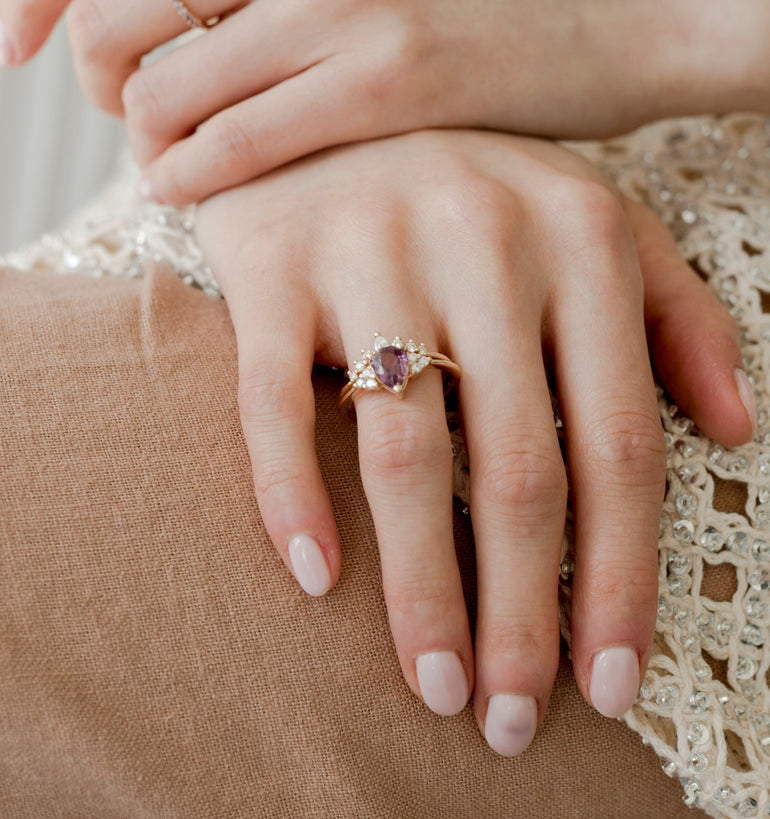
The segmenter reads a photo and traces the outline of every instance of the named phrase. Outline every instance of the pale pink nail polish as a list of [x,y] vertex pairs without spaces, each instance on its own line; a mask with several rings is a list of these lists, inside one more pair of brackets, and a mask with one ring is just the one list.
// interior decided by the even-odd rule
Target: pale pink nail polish
[[329,567],[319,544],[310,535],[300,534],[291,539],[288,547],[290,560],[296,579],[307,594],[314,596],[322,596],[331,588],[331,577]]
[[467,679],[459,656],[455,651],[427,652],[416,659],[416,671],[421,694],[427,706],[438,715],[451,716],[461,712],[467,703],[469,695]]
[[13,48],[9,37],[7,31],[0,21],[0,67],[6,67],[10,65],[13,59]]
[[738,392],[742,402],[751,420],[752,426],[752,437],[756,437],[758,426],[757,411],[754,391],[750,383],[747,375],[743,369],[736,368],[734,374]]
[[606,649],[597,653],[593,660],[589,693],[594,708],[606,717],[618,717],[625,713],[635,701],[639,687],[639,663],[637,653],[634,649],[620,646]]
[[160,200],[156,192],[152,181],[148,177],[144,177],[136,184],[136,193],[139,198],[153,202],[160,203]]
[[498,694],[492,696],[489,701],[485,724],[485,739],[493,750],[504,756],[514,756],[523,752],[531,743],[537,727],[537,701],[532,697],[509,694]]

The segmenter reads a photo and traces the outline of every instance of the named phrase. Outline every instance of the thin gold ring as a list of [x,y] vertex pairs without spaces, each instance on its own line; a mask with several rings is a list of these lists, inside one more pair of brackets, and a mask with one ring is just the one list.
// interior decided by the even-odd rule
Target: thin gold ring
[[347,372],[349,381],[341,390],[337,406],[341,412],[352,411],[355,397],[361,390],[372,391],[384,389],[399,397],[403,399],[407,383],[426,369],[434,368],[442,371],[445,395],[450,391],[461,375],[461,367],[443,354],[428,351],[425,345],[410,339],[405,342],[398,336],[390,342],[379,333],[375,333],[374,348],[361,350],[362,356]]
[[207,20],[200,18],[192,12],[183,0],[171,0],[171,2],[190,28],[194,29],[196,28],[206,30],[212,28],[224,19],[221,15]]

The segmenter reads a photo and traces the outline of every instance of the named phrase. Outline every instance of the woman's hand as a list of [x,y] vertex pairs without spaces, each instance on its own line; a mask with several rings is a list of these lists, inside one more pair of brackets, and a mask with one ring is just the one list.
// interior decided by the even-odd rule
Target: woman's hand
[[[768,106],[766,33],[770,28],[770,11],[765,0],[733,0],[727,8],[722,0],[565,0],[457,2],[442,0],[264,0],[189,0],[190,8],[201,18],[235,12],[212,30],[141,70],[141,57],[187,29],[168,0],[73,0],[68,17],[76,64],[86,96],[105,110],[125,116],[135,157],[145,169],[144,194],[176,205],[187,204],[325,147],[428,127],[477,127],[561,137],[597,137],[630,129],[643,122],[666,116]],[[43,40],[68,0],[0,0],[0,12],[15,62],[28,58]]]
[[529,744],[547,706],[558,660],[557,580],[568,483],[550,405],[545,362],[552,360],[565,430],[576,520],[576,565],[573,590],[573,662],[578,683],[586,699],[607,716],[621,715],[634,701],[650,651],[657,598],[657,536],[665,476],[665,454],[645,335],[645,317],[675,400],[691,411],[706,433],[734,445],[752,435],[752,416],[739,397],[741,359],[733,321],[678,255],[670,235],[648,210],[620,201],[597,171],[569,152],[549,144],[491,133],[437,131],[412,134],[325,152],[209,200],[198,211],[198,234],[230,306],[240,357],[240,406],[262,517],[281,557],[310,594],[324,594],[339,578],[341,549],[314,451],[314,402],[310,376],[313,361],[344,367],[357,360],[377,329],[388,338],[412,338],[460,363],[463,372],[458,388],[470,460],[471,504],[477,552],[478,612],[474,649],[452,540],[452,458],[439,374],[430,368],[409,382],[402,400],[384,391],[360,391],[356,402],[362,476],[378,535],[386,602],[398,656],[408,685],[437,713],[450,715],[462,709],[473,690],[476,718],[490,745],[501,754],[518,754]]

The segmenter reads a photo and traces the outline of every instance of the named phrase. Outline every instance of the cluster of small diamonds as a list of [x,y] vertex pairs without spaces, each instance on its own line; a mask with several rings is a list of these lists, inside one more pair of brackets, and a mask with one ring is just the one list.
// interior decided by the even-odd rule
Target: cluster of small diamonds
[[398,336],[389,342],[386,338],[378,333],[375,337],[373,350],[362,350],[362,358],[354,362],[352,368],[346,372],[350,380],[357,388],[373,390],[380,388],[381,384],[376,377],[372,364],[372,360],[378,351],[388,346],[392,346],[406,351],[409,367],[408,377],[413,377],[423,370],[431,363],[431,359],[424,344],[419,344],[410,338],[406,343]]

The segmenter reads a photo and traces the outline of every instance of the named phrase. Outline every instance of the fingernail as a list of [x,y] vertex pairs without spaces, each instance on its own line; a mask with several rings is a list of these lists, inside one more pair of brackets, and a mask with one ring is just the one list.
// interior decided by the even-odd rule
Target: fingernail
[[310,536],[304,534],[293,537],[289,543],[289,554],[292,567],[297,580],[306,593],[312,596],[321,596],[329,590],[331,585],[331,577],[327,562],[318,543]]
[[13,50],[11,42],[6,30],[2,23],[0,23],[0,67],[6,67],[11,64],[13,56]]
[[492,749],[503,756],[515,756],[524,751],[530,744],[535,734],[537,723],[537,705],[534,698],[525,696],[506,694],[499,694],[491,696],[488,706],[485,725],[485,738]]
[[756,437],[758,426],[757,411],[754,391],[750,383],[746,373],[743,369],[736,368],[734,372],[738,392],[742,402],[751,420],[752,426],[752,437]]
[[456,652],[450,651],[424,653],[416,659],[416,670],[420,691],[425,703],[431,710],[440,715],[451,716],[461,712],[467,703],[469,694],[467,679],[460,659]]
[[147,201],[158,203],[162,203],[157,195],[152,181],[148,177],[144,177],[136,184],[136,192],[138,197]]
[[606,717],[617,717],[625,713],[635,701],[639,687],[639,663],[636,651],[628,647],[613,647],[599,652],[593,660],[589,693],[594,708]]

